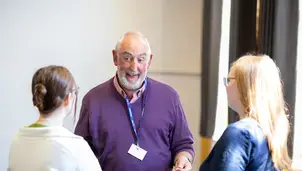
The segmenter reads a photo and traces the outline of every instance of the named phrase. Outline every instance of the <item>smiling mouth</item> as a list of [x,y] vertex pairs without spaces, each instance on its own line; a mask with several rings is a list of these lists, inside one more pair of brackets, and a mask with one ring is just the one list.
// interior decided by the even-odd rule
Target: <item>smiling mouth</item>
[[126,73],[126,75],[127,79],[131,81],[135,81],[139,78],[139,74],[130,74]]

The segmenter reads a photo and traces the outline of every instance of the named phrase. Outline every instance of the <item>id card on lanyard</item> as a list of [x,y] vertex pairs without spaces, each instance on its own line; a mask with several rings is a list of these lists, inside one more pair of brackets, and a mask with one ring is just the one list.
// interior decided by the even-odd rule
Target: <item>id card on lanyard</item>
[[[147,152],[147,151],[141,148],[140,149],[139,134],[140,136],[139,132],[141,131],[139,131],[142,126],[142,120],[144,116],[145,108],[145,104],[146,98],[145,100],[145,95],[143,95],[143,106],[142,110],[141,117],[139,120],[139,129],[137,129],[132,111],[131,105],[130,101],[128,97],[126,97],[126,102],[128,110],[129,119],[131,124],[132,129],[135,135],[135,138],[136,144],[132,144],[127,152],[131,155],[135,157],[140,160],[143,160]],[[147,86],[147,81],[145,81],[145,86]]]

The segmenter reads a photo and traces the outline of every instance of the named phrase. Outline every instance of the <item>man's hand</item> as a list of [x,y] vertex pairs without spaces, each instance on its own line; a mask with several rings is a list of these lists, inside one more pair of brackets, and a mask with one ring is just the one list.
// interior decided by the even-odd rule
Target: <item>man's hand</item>
[[184,156],[186,155],[182,155],[180,156],[176,159],[175,164],[173,170],[174,171],[190,171],[192,169],[192,165],[188,158],[189,157]]

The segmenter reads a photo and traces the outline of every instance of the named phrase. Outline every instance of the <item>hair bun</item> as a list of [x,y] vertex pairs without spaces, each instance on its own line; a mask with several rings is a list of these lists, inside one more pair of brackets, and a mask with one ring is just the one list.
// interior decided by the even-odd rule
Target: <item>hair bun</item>
[[33,98],[34,104],[40,111],[44,110],[44,98],[47,93],[47,89],[46,89],[45,85],[41,84],[36,84],[34,87],[34,93]]

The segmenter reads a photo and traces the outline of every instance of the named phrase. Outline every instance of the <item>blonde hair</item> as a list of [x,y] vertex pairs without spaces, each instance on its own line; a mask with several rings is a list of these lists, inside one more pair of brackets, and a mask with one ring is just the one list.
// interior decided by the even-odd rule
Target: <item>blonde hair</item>
[[246,117],[254,119],[259,123],[267,139],[272,159],[276,168],[283,169],[290,169],[291,164],[291,160],[288,155],[287,147],[287,143],[290,127],[287,115],[287,108],[284,99],[281,79],[279,70],[274,61],[270,57],[265,55],[261,56],[254,56],[248,55],[240,58],[232,64],[232,68],[237,84],[240,96],[240,100],[245,110]]

